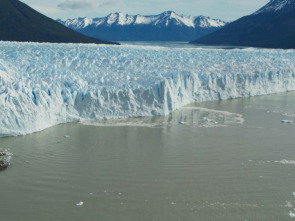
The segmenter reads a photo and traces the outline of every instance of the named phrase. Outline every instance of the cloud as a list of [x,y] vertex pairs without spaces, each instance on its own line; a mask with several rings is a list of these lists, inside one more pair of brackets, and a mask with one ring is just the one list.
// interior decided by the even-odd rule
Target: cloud
[[104,2],[100,4],[99,3],[99,7],[101,7],[112,6],[116,4],[118,2],[112,1],[106,1],[108,2]]
[[63,10],[69,9],[73,10],[84,9],[92,8],[93,7],[92,4],[86,1],[72,1],[68,0],[66,1],[65,1],[57,5],[57,7]]
[[48,7],[41,5],[30,5],[31,7],[37,11],[42,13],[45,14],[55,14],[62,13],[64,12],[60,9],[55,7],[50,7],[46,6]]

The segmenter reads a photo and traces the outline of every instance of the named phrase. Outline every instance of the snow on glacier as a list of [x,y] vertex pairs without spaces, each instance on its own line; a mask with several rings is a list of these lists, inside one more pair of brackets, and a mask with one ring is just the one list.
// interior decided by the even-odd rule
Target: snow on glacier
[[223,50],[219,49],[171,48],[131,46],[114,46],[71,44],[47,44],[0,42],[0,136],[19,135],[35,132],[57,124],[76,121],[83,121],[142,116],[165,115],[189,103],[221,99],[260,95],[295,90],[295,50],[245,49]]

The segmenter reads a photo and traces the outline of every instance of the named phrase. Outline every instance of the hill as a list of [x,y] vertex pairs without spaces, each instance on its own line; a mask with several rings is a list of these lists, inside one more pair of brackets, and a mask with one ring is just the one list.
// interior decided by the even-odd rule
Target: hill
[[25,4],[17,0],[0,0],[0,40],[5,41],[35,42],[67,43],[84,43],[109,44],[111,42],[103,41],[85,36],[70,29],[65,27],[57,22],[43,15],[31,8]]
[[243,17],[219,30],[195,41],[191,42],[192,43],[211,45],[238,46],[265,47],[263,48],[281,48],[286,49],[291,48],[295,48],[295,0],[272,0],[267,4],[256,12],[248,16]]

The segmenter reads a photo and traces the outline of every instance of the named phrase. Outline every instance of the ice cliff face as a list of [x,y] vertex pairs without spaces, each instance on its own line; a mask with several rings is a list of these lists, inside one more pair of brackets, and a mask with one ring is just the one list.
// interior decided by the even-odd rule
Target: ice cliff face
[[139,116],[162,115],[167,114],[189,103],[220,99],[224,99],[268,94],[295,89],[295,50],[265,50],[261,49],[231,50],[181,49],[174,49],[155,47],[121,46],[78,45],[70,44],[40,44],[0,42],[0,136],[28,134],[61,123],[79,121]]

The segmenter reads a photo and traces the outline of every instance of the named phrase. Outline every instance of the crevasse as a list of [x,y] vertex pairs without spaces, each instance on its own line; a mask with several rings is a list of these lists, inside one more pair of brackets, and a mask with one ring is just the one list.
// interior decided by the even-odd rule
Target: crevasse
[[175,49],[156,47],[124,46],[107,46],[68,44],[47,44],[0,42],[0,136],[22,135],[42,130],[51,126],[67,122],[106,119],[158,115],[165,115],[189,103],[260,95],[295,90],[295,50],[239,49],[232,50],[210,49]]

